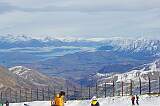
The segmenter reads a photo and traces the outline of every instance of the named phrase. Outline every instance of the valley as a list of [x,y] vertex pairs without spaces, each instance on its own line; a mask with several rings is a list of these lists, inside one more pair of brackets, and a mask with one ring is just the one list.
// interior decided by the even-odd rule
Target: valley
[[71,39],[73,40],[65,39],[61,39],[49,38],[39,39],[22,36],[17,37],[13,36],[6,36],[0,38],[0,48],[0,59],[1,57],[0,64],[8,68],[16,66],[24,66],[28,68],[34,69],[49,76],[55,76],[66,79],[71,80],[79,84],[83,83],[83,84],[87,86],[90,78],[97,73],[124,73],[132,70],[137,67],[153,62],[158,59],[159,59],[160,55],[160,40],[152,39],[147,39],[143,38],[137,39],[125,38],[127,39],[119,38],[112,38],[96,40],[92,39]]

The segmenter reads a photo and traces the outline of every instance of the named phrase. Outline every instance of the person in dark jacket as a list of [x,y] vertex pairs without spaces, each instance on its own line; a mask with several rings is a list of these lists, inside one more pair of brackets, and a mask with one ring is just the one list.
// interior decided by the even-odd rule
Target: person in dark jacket
[[29,106],[29,105],[25,103],[24,106]]
[[131,97],[132,105],[135,105],[135,96],[133,96]]
[[136,95],[136,104],[139,105],[139,97],[140,96]]
[[5,102],[6,106],[9,106],[9,101],[8,100]]
[[93,96],[93,98],[91,100],[91,106],[100,106],[100,105],[96,97],[97,96]]

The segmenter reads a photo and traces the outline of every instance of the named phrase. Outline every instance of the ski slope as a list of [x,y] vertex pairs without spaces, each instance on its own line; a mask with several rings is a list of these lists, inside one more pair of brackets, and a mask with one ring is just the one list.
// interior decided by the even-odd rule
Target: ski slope
[[[132,106],[131,103],[129,95],[128,97],[124,96],[126,97],[115,97],[99,98],[98,100],[100,104],[100,106]],[[140,102],[139,100],[140,105],[138,106],[160,106],[160,95],[159,97],[157,96],[153,96],[143,95],[145,96],[140,96]],[[64,105],[67,106],[90,106],[90,100],[83,100],[85,101],[80,100],[77,100],[73,101],[66,101],[68,102]],[[48,101],[36,101],[32,102],[27,102],[29,103],[25,102],[25,103],[29,105],[27,106],[50,106],[50,102]],[[24,103],[12,103],[14,104],[10,104],[10,106],[24,106]]]

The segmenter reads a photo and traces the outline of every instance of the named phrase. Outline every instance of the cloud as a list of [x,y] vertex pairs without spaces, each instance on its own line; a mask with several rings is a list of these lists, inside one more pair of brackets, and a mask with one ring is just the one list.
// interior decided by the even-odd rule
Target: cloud
[[0,13],[2,14],[3,13],[12,11],[17,9],[16,6],[13,6],[8,3],[2,2],[0,2]]
[[117,11],[143,11],[158,8],[160,8],[160,1],[158,0],[147,1],[145,0],[107,0],[94,0],[96,1],[90,0],[82,0],[78,1],[72,0],[47,0],[43,1],[35,0],[16,0],[12,1],[8,0],[4,0],[6,1],[0,3],[0,5],[4,5],[1,7],[3,7],[2,11],[13,10],[29,12],[65,12],[63,11],[69,12],[73,11],[84,12],[92,12]]
[[97,37],[120,36],[137,36],[144,34],[147,36],[153,35],[157,37],[160,33],[159,31],[160,27],[160,1],[158,0],[147,1],[145,0],[86,0],[77,1],[73,0],[2,0],[0,3],[0,34],[25,34],[37,36],[44,35],[42,36],[48,35],[58,37]]

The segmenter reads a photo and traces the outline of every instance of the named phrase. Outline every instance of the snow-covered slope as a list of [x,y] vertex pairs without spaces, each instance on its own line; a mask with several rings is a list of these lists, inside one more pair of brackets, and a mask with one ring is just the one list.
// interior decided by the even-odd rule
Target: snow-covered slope
[[160,55],[160,40],[156,40],[140,38],[141,39],[116,39],[108,40],[105,42],[107,43],[97,49],[100,50],[106,50],[115,51],[123,55],[128,55],[132,56],[136,57],[135,56],[139,57],[144,55],[145,56],[151,56],[155,57],[156,56],[160,56],[159,53]]
[[[16,66],[8,69],[10,70],[10,71],[15,74],[19,76],[24,78],[25,79],[32,80],[33,81],[38,78],[47,79],[49,78],[47,76],[42,74],[43,73],[39,73],[39,72],[25,67],[21,66]],[[40,79],[39,81],[41,81]]]
[[139,81],[139,78],[141,78],[142,82],[148,82],[148,77],[150,77],[152,81],[153,80],[157,80],[159,78],[160,72],[160,68],[156,66],[158,65],[156,64],[160,61],[156,61],[156,62],[146,65],[146,66],[139,70],[137,69],[138,70],[133,70],[129,72],[119,75],[118,78],[117,82],[120,82],[121,80],[127,82],[128,80]]
[[[100,106],[131,106],[131,102],[130,97],[108,97],[106,98],[102,98],[98,99],[98,100],[100,104]],[[145,96],[140,96],[140,102],[139,100],[140,106],[159,106],[160,101],[160,97],[156,96],[151,96],[143,95]],[[66,101],[68,102],[64,105],[67,106],[90,106],[90,100],[86,100],[82,101],[80,100],[76,100],[78,101]],[[30,106],[50,106],[50,102],[48,101],[37,101],[33,102],[26,102],[25,104],[28,104]],[[12,103],[14,104],[10,104],[10,106],[24,106],[24,104],[25,103]]]
[[146,64],[142,66],[137,67],[132,70],[131,71],[119,74],[113,73],[105,73],[107,74],[97,73],[96,76],[97,78],[100,83],[109,82],[113,81],[113,79],[117,82],[121,82],[121,81],[130,83],[130,80],[133,80],[135,82],[139,82],[139,78],[141,78],[141,81],[144,82],[148,82],[148,77],[150,77],[152,81],[154,80],[158,80],[158,79],[160,75],[160,60],[156,60],[155,62],[148,64]]

